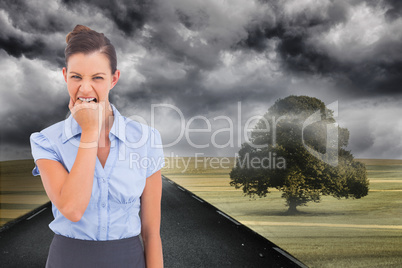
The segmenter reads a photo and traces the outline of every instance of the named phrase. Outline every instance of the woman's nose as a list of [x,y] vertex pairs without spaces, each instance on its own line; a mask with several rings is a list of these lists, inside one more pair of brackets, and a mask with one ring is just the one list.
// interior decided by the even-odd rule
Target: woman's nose
[[80,90],[83,92],[88,92],[92,91],[92,87],[91,83],[87,82],[88,81],[84,81],[81,83]]

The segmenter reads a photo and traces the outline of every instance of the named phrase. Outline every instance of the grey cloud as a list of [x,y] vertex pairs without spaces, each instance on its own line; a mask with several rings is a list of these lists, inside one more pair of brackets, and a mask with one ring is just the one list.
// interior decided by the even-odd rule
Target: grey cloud
[[24,0],[5,0],[0,2],[0,8],[6,11],[11,20],[13,25],[17,28],[30,33],[41,34],[49,34],[51,33],[62,32],[66,30],[66,22],[62,16],[57,16],[56,10],[51,10],[52,7],[58,6],[57,1],[47,3],[47,5],[43,5],[39,6]]
[[366,125],[360,125],[358,128],[354,129],[350,137],[348,149],[352,151],[355,154],[359,155],[363,155],[373,147],[375,142],[373,136],[370,132],[369,127]]
[[39,59],[44,60],[59,67],[64,65],[64,53],[63,40],[53,40],[52,34],[65,30],[65,25],[62,16],[58,17],[54,11],[50,11],[45,7],[34,6],[30,5],[25,1],[2,1],[0,4],[0,10],[3,11],[0,17],[0,26],[3,30],[0,34],[0,49],[4,50],[11,56],[18,58],[24,56],[30,59]]
[[[10,83],[0,86],[1,95],[11,104],[9,110],[1,112],[2,136],[2,148],[13,148],[27,143],[30,134],[66,117],[68,96],[61,83],[51,83],[51,89],[59,93],[50,95],[40,83],[54,81],[54,75],[47,74],[43,61],[53,70],[64,66],[65,35],[77,24],[87,25],[98,31],[104,31],[121,55],[118,65],[122,72],[122,78],[111,92],[110,98],[123,114],[128,116],[137,114],[149,118],[151,104],[170,103],[180,109],[187,120],[195,115],[202,115],[212,118],[221,114],[235,119],[237,115],[236,105],[239,100],[242,104],[242,126],[251,115],[263,115],[276,99],[292,94],[318,97],[327,103],[338,99],[346,102],[351,114],[360,115],[353,101],[364,97],[378,100],[379,106],[387,108],[389,101],[379,97],[386,95],[400,100],[399,90],[402,77],[402,55],[400,39],[385,35],[357,58],[352,54],[348,63],[339,53],[345,47],[319,43],[322,36],[339,26],[348,23],[352,9],[365,1],[332,1],[315,10],[316,6],[292,7],[295,11],[290,15],[285,12],[285,1],[259,1],[254,6],[248,3],[233,2],[230,6],[219,6],[219,2],[207,4],[203,1],[91,1],[65,0],[33,7],[30,1],[10,1],[1,3],[1,18],[0,48],[8,53],[0,53],[0,59],[17,58],[15,67],[22,71],[22,77],[9,76]],[[352,121],[359,123],[342,125],[351,129],[350,148],[360,156],[399,156],[394,146],[385,142],[378,144],[378,135],[385,135],[380,130],[393,126],[389,123],[372,129],[368,126],[374,120],[367,114],[364,120]],[[399,35],[397,19],[400,9],[398,1],[384,1],[388,6],[386,29]],[[165,141],[172,141],[177,117],[167,114],[157,125]],[[194,154],[195,149],[182,139],[175,147],[167,148],[166,153],[173,152],[183,155]],[[238,148],[219,149],[211,147],[199,151],[211,155],[233,155]],[[398,131],[389,131],[389,139],[397,139]],[[193,136],[195,142],[204,143],[205,137]],[[366,1],[373,10],[379,7],[372,1]],[[216,122],[215,128],[225,128],[224,122]],[[218,143],[225,144],[226,136],[220,135]],[[383,109],[378,113],[386,115],[389,111]],[[137,63],[131,62],[133,57],[139,58]],[[10,93],[9,84],[16,93]],[[24,98],[16,100],[19,93]],[[24,89],[29,86],[30,92]]]
[[96,8],[96,10],[92,10],[93,13],[100,12],[112,20],[123,33],[128,36],[133,36],[137,30],[141,29],[144,25],[151,13],[152,5],[154,5],[153,1],[145,0],[138,0],[134,1],[128,0],[121,1],[113,0],[112,1],[106,0],[91,0],[87,1],[75,0],[61,0],[64,4],[78,12],[79,12],[80,8],[85,7],[90,9],[92,8]]
[[139,103],[149,100],[153,102],[162,102],[165,100],[171,100],[186,116],[191,117],[197,115],[206,114],[211,111],[218,111],[222,109],[226,109],[240,101],[254,105],[261,102],[263,103],[268,101],[273,100],[281,95],[286,83],[274,85],[269,85],[261,81],[262,82],[255,81],[248,84],[249,81],[239,84],[229,90],[206,88],[203,82],[205,78],[199,70],[193,70],[188,72],[184,78],[177,80],[170,80],[159,77],[152,79],[138,89],[124,95],[124,97]]
[[[0,8],[8,18],[8,22],[4,17],[0,22],[0,27],[4,30],[0,37],[0,47],[10,55],[14,57],[21,57],[22,55],[30,59],[42,59],[47,61],[60,67],[64,67],[64,50],[65,44],[64,39],[60,37],[59,33],[64,37],[77,24],[88,24],[88,20],[92,22],[91,17],[96,17],[96,14],[100,13],[111,20],[121,32],[128,36],[133,36],[137,30],[141,29],[150,13],[151,1],[78,1],[72,0],[56,1],[41,5],[37,5],[31,2],[22,0],[14,1],[9,0],[0,2]],[[110,24],[109,20],[103,23]]]
[[14,60],[5,53],[1,51],[2,65],[9,67],[2,70],[0,77],[2,81],[0,88],[2,110],[0,119],[2,147],[17,146],[15,147],[29,146],[29,136],[32,132],[39,131],[52,124],[64,119],[68,109],[66,100],[68,101],[67,92],[60,88],[62,80],[61,71],[58,79],[54,79],[58,72],[53,71],[46,62],[40,62],[22,57]]
[[[262,51],[266,49],[267,40],[278,39],[277,51],[281,56],[283,67],[290,72],[301,75],[319,75],[323,77],[331,77],[338,85],[346,90],[352,90],[359,94],[376,96],[386,94],[398,95],[402,92],[400,88],[402,73],[401,65],[402,61],[402,41],[385,34],[383,39],[371,45],[372,52],[363,59],[352,62],[344,62],[310,41],[321,34],[329,31],[341,23],[345,23],[349,18],[350,10],[363,2],[357,1],[348,4],[344,1],[334,1],[320,13],[312,13],[307,10],[299,12],[289,19],[284,13],[280,6],[276,5],[278,12],[276,17],[277,21],[273,24],[263,22],[250,24],[247,29],[249,34],[247,38],[238,43],[238,47]],[[394,1],[388,1],[393,7],[389,10],[399,10],[401,5]],[[268,3],[272,5],[273,1]]]
[[14,88],[0,89],[12,91],[2,96],[2,101],[7,103],[8,109],[1,113],[0,121],[2,138],[1,142],[8,145],[23,146],[29,146],[29,137],[32,132],[39,131],[50,125],[66,118],[68,110],[68,93],[57,89],[58,84],[46,77],[47,75],[43,70],[44,66],[36,66],[33,64],[21,63],[19,67],[24,75],[17,78],[19,82],[13,81]]
[[401,17],[402,13],[402,2],[398,0],[385,0],[385,3],[389,5],[391,7],[387,10],[386,15],[391,19],[397,19]]

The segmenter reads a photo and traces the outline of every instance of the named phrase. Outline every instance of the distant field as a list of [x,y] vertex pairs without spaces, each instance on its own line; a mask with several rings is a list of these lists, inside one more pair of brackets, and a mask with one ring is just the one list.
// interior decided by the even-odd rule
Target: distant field
[[13,161],[4,161],[0,162],[0,227],[6,223],[27,213],[49,201],[49,200],[43,188],[40,177],[34,177],[31,172],[34,166],[33,160],[17,160]]
[[[313,203],[298,209],[304,213],[295,217],[286,215],[285,201],[280,197],[280,193],[274,189],[266,198],[258,198],[253,199],[243,195],[242,191],[230,186],[229,173],[234,164],[234,158],[215,158],[167,158],[166,167],[161,171],[165,176],[191,191],[286,250],[311,267],[402,267],[402,160],[387,160],[361,159],[366,165],[370,182],[370,190],[369,195],[359,200],[340,200],[330,197],[323,197],[321,203]],[[31,175],[33,160],[0,161],[0,226],[6,222],[20,216],[45,203],[49,200],[43,189],[40,178]]]
[[[173,165],[171,160],[161,173],[217,207],[286,250],[302,261],[310,267],[402,267],[402,160],[390,160],[360,159],[366,165],[370,181],[370,191],[368,196],[358,200],[349,199],[338,200],[332,197],[323,197],[321,203],[312,203],[298,209],[304,213],[297,216],[289,216],[284,213],[286,211],[285,202],[280,196],[280,192],[274,189],[267,197],[253,199],[243,195],[241,189],[237,190],[229,185],[230,180],[229,175],[234,159],[230,158],[231,163],[220,168],[211,168],[208,163],[209,159],[193,158],[188,162],[188,168],[184,170],[184,165]],[[183,158],[184,162],[179,159],[173,161],[186,163],[190,158]]]

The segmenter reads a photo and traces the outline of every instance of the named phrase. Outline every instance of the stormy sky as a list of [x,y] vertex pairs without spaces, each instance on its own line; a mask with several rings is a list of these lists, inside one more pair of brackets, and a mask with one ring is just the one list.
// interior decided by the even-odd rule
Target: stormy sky
[[[66,118],[68,111],[68,94],[61,70],[64,64],[65,35],[78,24],[82,24],[106,35],[116,47],[121,78],[116,87],[111,91],[110,99],[123,115],[152,124],[151,116],[154,111],[155,126],[161,133],[165,147],[165,155],[193,155],[197,152],[212,156],[234,156],[244,138],[243,131],[249,122],[251,128],[276,100],[291,95],[306,95],[319,98],[328,105],[337,101],[339,114],[337,120],[340,126],[350,130],[349,148],[356,157],[402,159],[402,119],[401,115],[402,83],[402,3],[396,0],[333,0],[298,0],[280,1],[224,0],[84,1],[67,0],[53,1],[9,1],[0,1],[0,92],[1,160],[31,158],[28,135]],[[206,132],[182,134],[183,127],[189,129],[205,129]]]

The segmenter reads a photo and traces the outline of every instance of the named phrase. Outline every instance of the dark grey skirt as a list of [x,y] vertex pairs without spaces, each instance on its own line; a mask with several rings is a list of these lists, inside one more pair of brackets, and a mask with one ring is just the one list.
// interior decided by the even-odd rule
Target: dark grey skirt
[[103,268],[116,267],[145,268],[144,251],[139,236],[132,237],[118,240],[100,241],[83,240],[70,238],[55,234],[51,244],[47,261],[46,268],[51,268],[92,267]]

